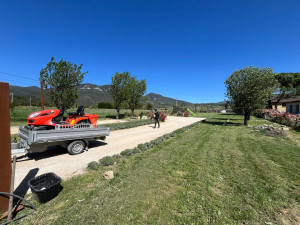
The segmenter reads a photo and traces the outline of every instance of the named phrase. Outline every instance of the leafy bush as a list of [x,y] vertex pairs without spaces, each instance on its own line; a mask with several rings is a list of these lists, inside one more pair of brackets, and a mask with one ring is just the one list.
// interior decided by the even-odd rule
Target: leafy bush
[[183,115],[183,113],[182,112],[178,112],[177,115],[177,116],[182,117]]
[[189,116],[189,112],[186,111],[184,114],[184,117],[188,117]]
[[141,150],[140,149],[136,147],[136,148],[133,149],[133,153],[136,154],[141,152]]
[[149,149],[153,147],[153,144],[151,142],[147,142],[145,143],[144,143],[147,147]]
[[161,121],[165,122],[167,118],[167,115],[163,113],[160,113],[160,121]]
[[143,144],[139,144],[138,147],[141,151],[146,151],[148,149],[147,145]]
[[126,111],[124,114],[125,119],[126,118],[129,117],[130,113]]
[[127,149],[123,151],[122,150],[121,155],[128,156],[132,155],[133,154],[133,150],[131,149]]
[[142,110],[140,114],[140,118],[141,120],[144,114],[144,112]]
[[91,161],[93,162],[88,163],[87,168],[93,170],[97,170],[98,169],[100,165],[95,161]]
[[116,154],[112,156],[114,159],[118,159],[122,157],[120,154]]
[[110,156],[107,156],[99,160],[99,163],[104,166],[114,165],[113,164],[115,163],[115,159],[114,158]]

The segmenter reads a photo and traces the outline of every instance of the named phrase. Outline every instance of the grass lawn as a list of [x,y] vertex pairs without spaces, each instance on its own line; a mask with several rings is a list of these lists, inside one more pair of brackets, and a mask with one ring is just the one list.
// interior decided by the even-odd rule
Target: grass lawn
[[[62,182],[64,188],[58,197],[44,205],[36,204],[38,209],[36,213],[21,222],[27,224],[213,224],[300,224],[300,147],[290,138],[264,136],[261,132],[252,132],[250,127],[238,126],[244,122],[242,116],[226,114],[215,114],[205,123],[200,124],[150,150],[119,160],[116,165],[89,172],[66,181]],[[111,180],[106,180],[102,177],[103,171],[109,169],[114,170],[115,178]],[[257,125],[267,123],[266,121],[253,117],[249,125]],[[230,126],[222,125],[229,119]],[[291,135],[299,135],[297,132]]]

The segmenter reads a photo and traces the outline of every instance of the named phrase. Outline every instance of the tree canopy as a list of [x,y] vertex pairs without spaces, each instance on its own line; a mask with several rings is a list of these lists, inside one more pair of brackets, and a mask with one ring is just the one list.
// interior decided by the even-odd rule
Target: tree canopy
[[126,72],[120,73],[117,72],[112,78],[111,86],[109,91],[112,96],[114,103],[115,108],[117,112],[117,118],[119,118],[120,112],[121,107],[127,105],[128,105],[131,110],[133,115],[135,109],[139,106],[140,100],[145,93],[146,91],[146,80],[140,80],[142,81],[137,80],[135,76],[130,76],[130,72]]
[[112,78],[111,86],[109,90],[109,91],[113,99],[114,105],[117,112],[117,119],[119,118],[120,114],[120,110],[123,105],[129,100],[130,91],[130,87],[129,85],[132,79],[129,72],[125,72],[121,73],[117,72],[116,73]]
[[48,95],[57,108],[64,110],[71,108],[75,102],[78,97],[77,90],[77,86],[82,83],[84,76],[87,72],[81,72],[82,67],[83,65],[78,66],[70,62],[65,61],[62,59],[58,62],[56,62],[53,56],[50,61],[45,68],[40,71],[40,81],[44,83],[44,87]]
[[276,99],[275,107],[277,110],[277,106],[280,101],[285,98],[295,96],[293,95],[299,94],[300,90],[300,73],[277,73],[275,76],[275,77],[278,82],[279,86],[277,91],[278,95]]
[[134,111],[138,106],[142,97],[146,92],[147,84],[146,85],[146,80],[142,80],[140,81],[135,78],[137,77],[132,77],[130,82],[129,85],[129,96],[128,105],[132,112],[132,115],[134,115]]
[[231,107],[237,111],[244,114],[244,125],[248,125],[248,121],[250,118],[251,113],[257,109],[265,108],[267,102],[271,97],[272,93],[276,90],[276,82],[275,77],[271,68],[246,67],[240,70],[236,70],[233,74],[228,77],[225,83],[227,90],[226,97],[228,97]]

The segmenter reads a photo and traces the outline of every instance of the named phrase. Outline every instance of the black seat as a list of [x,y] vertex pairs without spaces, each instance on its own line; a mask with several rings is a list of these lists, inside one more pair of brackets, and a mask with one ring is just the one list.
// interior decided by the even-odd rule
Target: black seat
[[60,123],[60,122],[63,118],[64,110],[60,110],[59,114],[55,117],[52,119],[52,122],[56,123]]
[[80,116],[84,115],[84,109],[85,107],[84,106],[80,106],[80,108],[79,106],[76,112],[71,112],[67,114],[71,115],[82,115]]

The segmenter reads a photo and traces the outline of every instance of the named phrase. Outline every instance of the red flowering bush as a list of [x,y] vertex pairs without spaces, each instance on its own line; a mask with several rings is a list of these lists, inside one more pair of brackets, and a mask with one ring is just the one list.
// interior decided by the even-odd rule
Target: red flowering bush
[[166,121],[167,117],[167,115],[163,113],[160,113],[160,121],[164,121],[162,122]]
[[272,119],[274,122],[290,126],[292,126],[299,122],[300,122],[300,115],[296,115],[289,113],[281,113],[277,110],[275,109],[264,109],[256,112],[256,116],[257,115],[266,119]]

